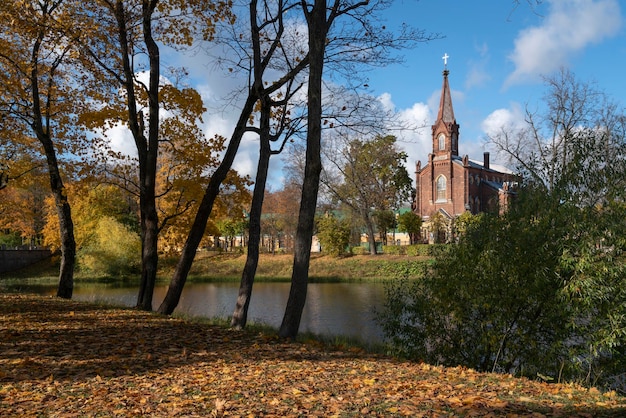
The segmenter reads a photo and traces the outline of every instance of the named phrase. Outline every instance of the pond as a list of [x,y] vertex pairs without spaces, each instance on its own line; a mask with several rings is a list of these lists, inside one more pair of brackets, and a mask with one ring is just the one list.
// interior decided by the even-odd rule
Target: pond
[[[366,343],[377,343],[382,341],[382,331],[375,320],[375,310],[381,308],[384,301],[384,283],[312,283],[308,285],[307,299],[300,326],[300,331],[330,336],[344,336],[358,339]],[[238,282],[214,282],[212,283],[187,283],[175,313],[196,317],[216,318],[226,318],[232,315],[238,291]],[[253,292],[248,315],[248,321],[266,324],[276,328],[280,327],[291,284],[282,282],[259,282],[254,284]],[[80,301],[101,302],[121,306],[135,306],[138,287],[122,287],[118,284],[94,283],[83,283],[76,281],[73,298]],[[56,286],[23,285],[20,290],[47,295],[56,295]],[[154,294],[154,309],[158,308],[166,293],[168,286],[156,286]]]

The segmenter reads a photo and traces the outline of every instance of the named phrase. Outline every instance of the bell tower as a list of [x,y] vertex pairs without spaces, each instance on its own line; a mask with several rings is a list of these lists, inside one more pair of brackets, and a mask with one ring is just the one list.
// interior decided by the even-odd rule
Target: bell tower
[[458,148],[459,126],[456,122],[451,97],[448,79],[449,72],[447,66],[448,55],[444,54],[442,58],[444,60],[443,81],[437,118],[434,125],[432,125],[432,131],[433,151],[434,157],[447,157],[458,156]]

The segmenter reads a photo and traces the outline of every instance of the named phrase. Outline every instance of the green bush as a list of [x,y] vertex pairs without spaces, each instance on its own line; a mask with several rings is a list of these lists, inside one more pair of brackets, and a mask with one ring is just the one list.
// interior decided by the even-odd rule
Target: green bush
[[428,268],[428,262],[408,260],[400,262],[395,261],[391,262],[379,261],[379,266],[378,268],[382,277],[395,277],[412,280],[424,277]]
[[5,233],[0,233],[0,246],[15,247],[16,247],[22,244],[22,240],[20,234],[16,232],[9,232],[11,233],[3,234]]
[[393,245],[385,245],[387,246],[383,246],[383,252],[384,254],[395,255],[405,255],[406,253],[406,248],[405,246]]
[[317,236],[321,245],[322,252],[335,256],[343,255],[348,247],[350,236],[350,228],[349,223],[345,220],[340,220],[332,216],[322,216],[317,221]]
[[351,250],[350,250],[353,255],[364,255],[369,254],[369,252],[366,247],[362,246],[354,246],[356,247],[351,247]]
[[435,257],[443,255],[447,252],[451,245],[452,244],[427,244],[426,253],[427,251],[426,255],[430,256]]
[[[532,374],[539,372],[547,374],[547,370],[559,362],[556,351],[566,334],[565,324],[568,310],[559,300],[559,279],[553,266],[542,265],[538,260],[545,259],[554,260],[555,245],[545,250],[534,245],[523,252],[510,250],[529,247],[532,241],[524,242],[512,231],[501,235],[502,244],[483,239],[478,234],[454,247],[454,251],[446,252],[444,246],[432,246],[436,259],[432,269],[428,270],[423,279],[415,283],[400,281],[389,284],[384,312],[380,317],[384,331],[397,351],[408,357],[448,365],[460,364],[482,371],[526,372]],[[483,232],[494,232],[501,226],[485,222]]]
[[406,246],[406,250],[405,251],[407,256],[416,257],[414,256],[424,255],[420,253],[420,246],[422,245],[416,244],[418,245],[415,244],[413,245]]
[[623,220],[626,215],[626,206],[580,208],[560,201],[552,202],[542,193],[531,197],[519,196],[515,206],[504,215],[486,215],[464,233],[458,244],[430,246],[435,258],[431,268],[425,269],[423,278],[416,281],[406,280],[404,271],[396,275],[399,279],[388,284],[385,305],[378,317],[386,338],[396,352],[409,358],[447,365],[462,365],[483,371],[497,371],[535,377],[539,374],[558,380],[563,379],[608,386],[623,373],[626,333],[626,266],[623,256],[626,245]]

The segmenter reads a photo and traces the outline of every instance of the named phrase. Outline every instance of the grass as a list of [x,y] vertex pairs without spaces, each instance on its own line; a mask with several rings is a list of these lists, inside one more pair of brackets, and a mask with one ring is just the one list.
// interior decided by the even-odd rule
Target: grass
[[[394,279],[404,272],[408,272],[410,278],[420,278],[421,268],[428,263],[431,258],[424,256],[413,257],[397,255],[358,255],[339,258],[321,254],[312,254],[309,269],[309,277],[313,282],[334,281],[374,281]],[[242,254],[204,252],[197,255],[189,276],[189,280],[239,280],[246,260],[246,255]],[[289,281],[291,276],[293,256],[289,254],[261,254],[255,280]]]

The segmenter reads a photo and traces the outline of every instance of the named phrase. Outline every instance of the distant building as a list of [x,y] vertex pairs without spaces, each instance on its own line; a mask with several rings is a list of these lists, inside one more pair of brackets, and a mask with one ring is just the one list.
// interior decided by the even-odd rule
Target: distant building
[[421,161],[416,163],[416,196],[411,208],[423,218],[425,229],[422,234],[422,239],[432,241],[432,232],[428,232],[430,217],[437,213],[443,214],[449,226],[452,220],[466,211],[475,214],[491,210],[504,209],[513,195],[516,178],[513,172],[503,167],[490,164],[488,151],[484,153],[482,161],[470,159],[467,155],[459,156],[459,125],[455,119],[448,79],[449,71],[445,68],[437,119],[432,127],[432,152],[428,156],[427,162],[422,168]]

